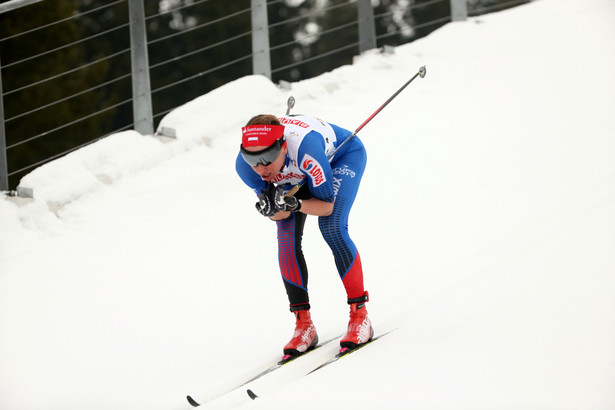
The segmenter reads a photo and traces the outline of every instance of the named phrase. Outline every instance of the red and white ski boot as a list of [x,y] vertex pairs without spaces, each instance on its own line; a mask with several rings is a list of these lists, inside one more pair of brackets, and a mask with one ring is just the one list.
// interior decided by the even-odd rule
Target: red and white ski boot
[[318,337],[315,326],[313,324],[309,310],[299,310],[293,312],[296,317],[296,325],[294,335],[284,348],[284,356],[282,361],[287,361],[304,353],[318,344]]
[[359,346],[368,342],[373,338],[374,332],[371,322],[367,314],[367,310],[365,304],[369,299],[367,291],[364,296],[348,300],[350,307],[350,318],[347,332],[340,342],[342,350],[351,350],[355,349]]

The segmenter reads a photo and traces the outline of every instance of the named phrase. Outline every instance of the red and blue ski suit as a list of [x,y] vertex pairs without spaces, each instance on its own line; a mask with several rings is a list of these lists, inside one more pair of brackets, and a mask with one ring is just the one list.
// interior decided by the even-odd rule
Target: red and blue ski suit
[[[295,197],[302,199],[314,197],[329,203],[334,202],[333,212],[328,216],[319,216],[318,223],[323,237],[333,253],[337,269],[349,299],[360,298],[365,294],[362,268],[359,253],[348,232],[348,217],[356,196],[366,164],[366,151],[359,138],[355,137],[341,148],[329,162],[328,156],[351,135],[350,131],[311,116],[299,115],[278,117],[284,127],[284,137],[288,148],[284,167],[272,182],[277,186],[283,185],[287,191],[299,183],[305,182]],[[309,308],[308,281],[308,271],[301,245],[306,214],[293,211],[287,219],[276,221],[277,229],[279,264],[292,311]],[[236,161],[236,170],[241,179],[258,194],[269,187],[269,183],[264,181],[239,154]]]

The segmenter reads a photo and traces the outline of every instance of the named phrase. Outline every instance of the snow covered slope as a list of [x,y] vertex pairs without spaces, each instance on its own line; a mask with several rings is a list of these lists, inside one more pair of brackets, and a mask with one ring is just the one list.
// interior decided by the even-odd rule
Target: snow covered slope
[[[251,386],[262,397],[251,402],[243,390],[211,403],[211,408],[293,408],[534,409],[615,409],[615,114],[615,3],[611,0],[539,0],[517,8],[448,25],[419,41],[397,48],[394,55],[367,53],[353,64],[296,84],[284,92],[262,77],[250,76],[226,85],[170,113],[160,125],[176,129],[177,140],[158,139],[131,131],[117,134],[31,172],[20,184],[34,190],[34,201],[0,200],[0,409],[187,409],[186,393],[203,401],[262,369],[278,357],[294,326],[277,268],[275,226],[253,210],[254,197],[233,172],[241,126],[256,113],[283,114],[290,94],[298,100],[294,112],[314,114],[350,129],[357,127],[424,64],[428,75],[415,81],[358,134],[368,148],[368,167],[350,221],[351,233],[360,250],[371,300],[368,307],[376,332],[395,331],[354,355],[309,376],[300,378],[300,365]],[[346,298],[331,256],[319,234],[314,217],[307,223],[304,247],[309,264],[313,317],[322,340],[342,334],[347,322]]]

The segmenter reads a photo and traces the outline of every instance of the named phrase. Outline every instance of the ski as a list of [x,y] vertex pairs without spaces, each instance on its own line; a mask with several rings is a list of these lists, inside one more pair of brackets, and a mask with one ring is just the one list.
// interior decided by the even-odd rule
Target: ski
[[[339,352],[334,356],[330,358],[313,369],[306,374],[307,375],[311,374],[325,367],[350,354],[355,352],[372,343],[382,337],[392,332],[393,330],[387,332],[374,337],[367,342],[363,344],[357,346],[353,348],[340,348]],[[247,393],[249,397],[254,400],[260,396],[254,393],[252,389],[247,389]]]
[[[341,337],[340,335],[320,343],[316,346],[309,349],[307,351],[295,356],[284,355],[280,361],[266,369],[237,386],[213,397],[207,400],[207,402],[216,399],[240,388],[254,381],[263,377],[268,374],[297,359],[305,356],[309,353],[314,351],[323,346]],[[199,407],[202,403],[197,402],[191,395],[187,395],[186,398],[189,404],[194,407]]]
[[336,355],[329,359],[325,362],[321,364],[309,372],[307,373],[309,374],[313,373],[337,361],[338,360],[367,346],[375,341],[391,332],[392,330],[387,332],[380,335],[374,337],[367,342],[363,344],[358,345],[352,348],[342,347]]

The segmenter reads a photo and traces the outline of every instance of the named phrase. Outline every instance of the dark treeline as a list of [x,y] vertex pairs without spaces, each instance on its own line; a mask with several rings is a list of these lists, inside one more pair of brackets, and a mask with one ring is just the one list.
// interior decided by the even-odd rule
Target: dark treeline
[[[133,128],[128,0],[46,0],[0,15],[0,61],[2,65],[2,86],[10,188],[14,189],[21,177],[38,165],[114,132]],[[231,81],[252,73],[250,0],[144,0],[148,41],[152,97],[155,125],[170,110]],[[356,2],[349,0],[330,0],[323,9],[316,0],[269,0],[268,5],[269,31],[271,51],[272,81],[295,81],[310,78],[350,62],[358,52],[358,38]],[[379,0],[374,8],[377,46],[399,45],[424,36],[450,21],[450,0]],[[487,10],[510,4],[508,0],[470,0],[470,6]],[[528,1],[520,0],[512,6]]]

